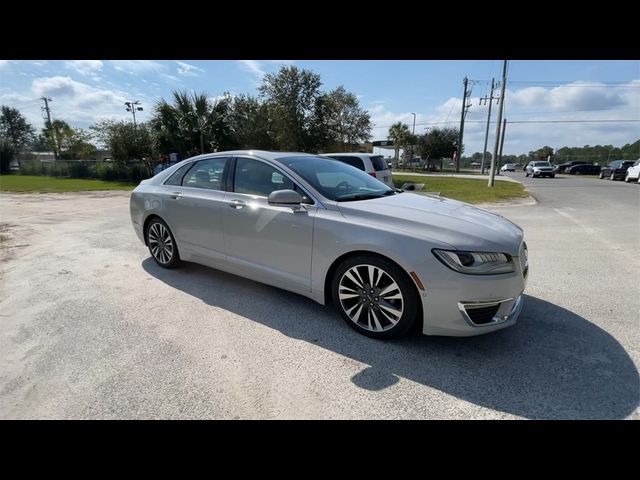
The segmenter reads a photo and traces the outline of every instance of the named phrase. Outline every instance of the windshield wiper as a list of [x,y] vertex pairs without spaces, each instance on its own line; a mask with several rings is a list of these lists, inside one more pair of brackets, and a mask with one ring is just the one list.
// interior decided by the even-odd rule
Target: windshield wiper
[[361,194],[355,194],[347,195],[336,198],[337,202],[345,201],[360,200],[380,198],[392,194],[396,193],[392,190],[386,192],[381,194],[377,193]]

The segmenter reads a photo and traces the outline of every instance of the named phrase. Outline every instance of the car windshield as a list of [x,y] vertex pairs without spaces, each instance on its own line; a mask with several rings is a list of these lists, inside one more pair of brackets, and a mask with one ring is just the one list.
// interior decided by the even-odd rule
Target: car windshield
[[539,162],[535,162],[533,166],[540,167],[548,167],[552,166],[548,163],[550,162],[542,161],[541,161]]
[[315,156],[302,156],[300,157],[287,157],[278,159],[282,164],[288,167],[299,175],[321,194],[328,199],[338,201],[349,201],[371,199],[397,193],[375,178],[364,172],[347,164]]

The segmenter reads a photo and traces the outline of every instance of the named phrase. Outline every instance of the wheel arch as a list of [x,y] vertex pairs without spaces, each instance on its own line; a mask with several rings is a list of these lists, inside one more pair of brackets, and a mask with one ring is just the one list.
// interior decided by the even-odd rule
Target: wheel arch
[[[406,268],[393,259],[388,256],[375,251],[363,249],[359,249],[344,253],[334,260],[327,271],[324,280],[324,301],[326,306],[333,305],[331,290],[331,286],[334,274],[340,264],[348,258],[360,255],[367,255],[376,257],[392,263],[398,267],[408,278],[418,298],[421,298],[420,292],[414,280]],[[423,315],[422,300],[418,304],[418,317],[414,323],[414,328],[421,332],[423,328],[423,324],[424,320]]]
[[157,218],[161,220],[166,223],[166,221],[159,215],[155,213],[151,213],[146,217],[144,222],[143,225],[143,234],[145,245],[149,246],[148,245],[147,228],[148,230],[149,225],[154,218]]

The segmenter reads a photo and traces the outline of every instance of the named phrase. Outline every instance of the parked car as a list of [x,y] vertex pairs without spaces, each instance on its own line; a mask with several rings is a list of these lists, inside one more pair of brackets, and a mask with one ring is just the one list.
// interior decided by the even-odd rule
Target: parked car
[[508,171],[515,172],[516,168],[516,165],[514,164],[505,164],[500,168],[500,172],[506,172]]
[[639,159],[634,162],[632,166],[628,167],[625,177],[625,182],[629,183],[630,182],[634,180],[636,180],[639,184],[640,182],[640,159]]
[[600,179],[607,178],[611,180],[620,180],[626,177],[626,172],[629,167],[633,166],[635,162],[632,160],[615,160],[601,170],[599,177]]
[[578,164],[567,168],[566,173],[573,175],[598,175],[603,167],[591,164]]
[[375,338],[390,338],[403,334],[417,322],[424,335],[470,336],[491,332],[513,325],[521,312],[529,267],[523,229],[503,217],[461,202],[392,189],[358,168],[319,155],[254,151],[235,151],[207,154],[187,159],[139,184],[130,195],[130,215],[135,232],[159,267],[173,268],[181,261],[195,262],[304,295],[321,304],[333,303],[347,324],[359,332]]
[[389,166],[382,155],[369,154],[365,153],[327,153],[323,155],[353,166],[361,170],[378,179],[390,187],[395,188],[393,183],[391,170]]
[[589,162],[583,161],[570,161],[557,165],[556,173],[567,173],[567,170],[574,165],[586,164]]
[[526,177],[530,176],[534,177],[543,177],[547,176],[553,178],[555,177],[555,173],[553,170],[553,168],[548,161],[532,161],[527,165],[526,170]]

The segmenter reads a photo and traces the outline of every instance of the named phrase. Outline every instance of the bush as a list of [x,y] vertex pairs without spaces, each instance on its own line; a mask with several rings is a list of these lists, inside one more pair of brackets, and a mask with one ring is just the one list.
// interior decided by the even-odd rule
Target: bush
[[48,163],[44,163],[37,161],[22,161],[20,167],[20,173],[24,175],[32,175],[77,178],[90,178],[108,181],[121,181],[138,183],[143,179],[148,178],[152,176],[146,164],[140,163],[131,163],[127,164],[123,163],[101,162],[70,162],[60,161]]

